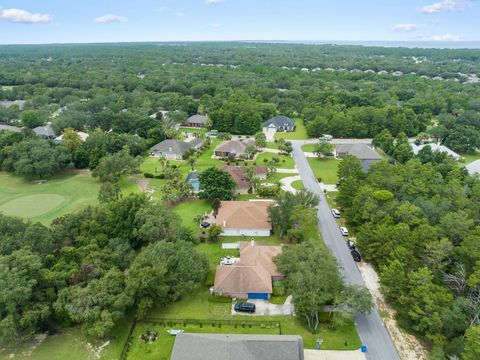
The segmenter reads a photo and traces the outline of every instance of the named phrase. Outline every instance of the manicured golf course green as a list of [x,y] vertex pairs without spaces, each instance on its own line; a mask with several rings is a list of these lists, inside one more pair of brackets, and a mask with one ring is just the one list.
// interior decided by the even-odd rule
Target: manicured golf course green
[[28,181],[16,176],[11,175],[4,172],[0,172],[0,212],[6,215],[28,219],[48,225],[53,219],[97,203],[97,197],[100,185],[97,181],[92,178],[89,172],[73,173],[55,177],[51,179],[42,181]]

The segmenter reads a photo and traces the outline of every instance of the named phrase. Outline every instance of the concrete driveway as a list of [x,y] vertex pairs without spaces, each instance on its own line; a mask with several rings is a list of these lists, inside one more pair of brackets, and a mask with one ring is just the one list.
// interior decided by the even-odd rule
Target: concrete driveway
[[236,312],[234,309],[234,304],[232,304],[231,313],[232,315],[253,316],[273,316],[277,315],[284,316],[292,315],[294,311],[294,307],[292,303],[292,296],[288,296],[284,304],[272,304],[267,301],[269,300],[255,299],[249,299],[248,302],[256,304],[256,310],[254,314],[250,314],[241,312]]
[[290,192],[295,194],[297,191],[294,187],[293,189],[292,183],[296,181],[301,180],[301,178],[298,174],[297,176],[287,177],[280,180],[281,186],[281,188],[285,191]]

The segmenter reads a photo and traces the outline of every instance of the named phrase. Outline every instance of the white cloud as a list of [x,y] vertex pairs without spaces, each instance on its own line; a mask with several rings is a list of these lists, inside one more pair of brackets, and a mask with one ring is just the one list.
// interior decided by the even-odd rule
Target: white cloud
[[434,41],[458,41],[462,40],[462,37],[458,35],[448,34],[444,34],[442,35],[435,35],[431,36],[423,37],[423,40]]
[[184,15],[184,13],[180,12],[176,12],[175,15],[181,17],[185,16]]
[[168,8],[165,6],[164,6],[157,8],[153,9],[154,12],[163,12],[167,10]]
[[216,5],[224,2],[227,0],[207,0],[204,2],[208,5]]
[[399,32],[408,32],[416,30],[420,28],[421,26],[422,25],[407,23],[400,23],[402,24],[398,24],[393,27],[393,30]]
[[213,28],[220,28],[221,26],[221,24],[217,23],[213,23],[209,25]]
[[53,21],[53,16],[49,15],[50,14],[33,13],[20,9],[15,8],[3,9],[0,8],[0,19],[18,23],[33,24],[49,23]]
[[95,18],[94,21],[95,23],[102,24],[106,24],[116,22],[125,22],[127,19],[125,17],[112,14],[107,14],[100,17]]
[[444,11],[459,11],[465,9],[469,4],[472,0],[441,0],[441,1],[434,3],[430,5],[423,6],[420,10],[421,13],[429,14],[438,13]]

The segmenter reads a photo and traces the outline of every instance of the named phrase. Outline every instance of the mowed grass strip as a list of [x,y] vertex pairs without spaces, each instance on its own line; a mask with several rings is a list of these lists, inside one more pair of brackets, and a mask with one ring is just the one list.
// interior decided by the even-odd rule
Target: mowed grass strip
[[34,222],[40,222],[46,225],[50,224],[52,220],[63,215],[77,211],[87,206],[98,204],[97,198],[100,185],[96,180],[92,178],[89,172],[83,172],[58,176],[45,181],[28,181],[16,176],[1,171],[0,176],[0,212],[6,215],[29,219]]
[[330,158],[323,159],[311,158],[307,158],[309,164],[316,178],[321,178],[321,181],[326,184],[335,184],[338,180],[337,171],[338,173],[338,166],[341,160],[334,159]]

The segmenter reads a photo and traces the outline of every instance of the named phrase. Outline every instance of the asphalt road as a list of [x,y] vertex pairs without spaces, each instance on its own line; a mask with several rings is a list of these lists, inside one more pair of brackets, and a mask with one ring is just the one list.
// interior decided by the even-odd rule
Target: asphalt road
[[[293,154],[297,167],[306,189],[316,194],[320,197],[320,203],[318,207],[318,222],[321,233],[326,244],[337,259],[342,269],[343,275],[346,283],[351,284],[365,285],[360,273],[346,245],[346,241],[340,234],[339,227],[333,217],[329,206],[310,167],[306,158],[301,150],[301,146],[305,143],[302,141],[291,141],[294,149]],[[370,360],[397,360],[399,357],[391,339],[375,306],[370,315],[358,315],[355,320],[356,326],[363,344],[367,346],[366,358]]]

